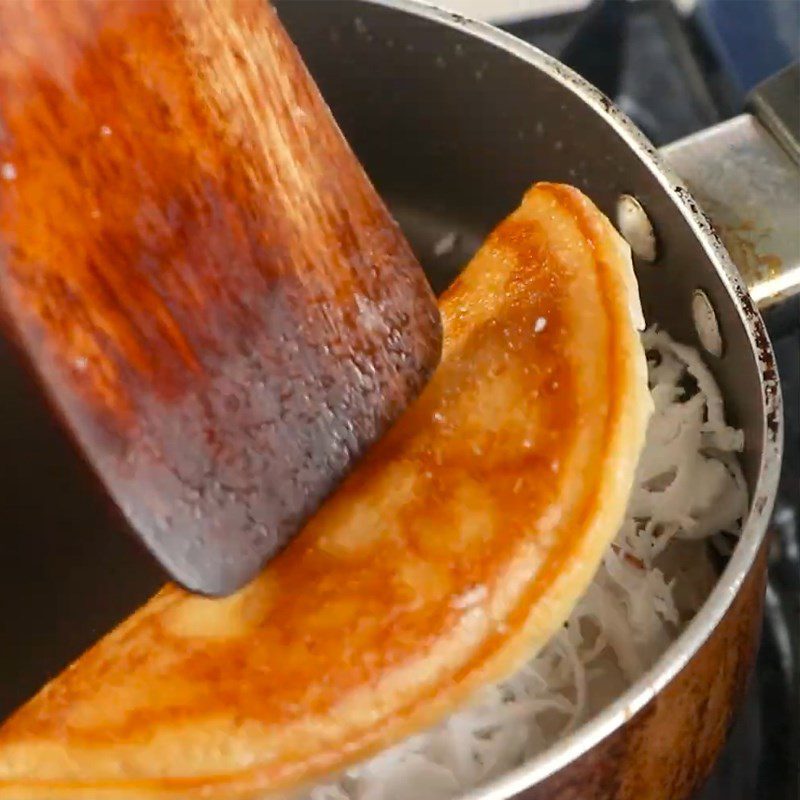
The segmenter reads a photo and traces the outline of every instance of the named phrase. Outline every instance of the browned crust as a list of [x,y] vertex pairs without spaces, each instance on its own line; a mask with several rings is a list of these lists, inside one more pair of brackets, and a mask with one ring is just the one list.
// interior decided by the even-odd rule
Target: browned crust
[[[247,797],[258,791],[288,789],[363,757],[444,716],[483,683],[506,676],[548,638],[583,591],[623,515],[650,408],[644,359],[630,312],[630,261],[609,223],[578,190],[544,183],[529,191],[521,207],[496,230],[441,303],[446,338],[441,366],[422,395],[283,554],[249,587],[228,601],[201,601],[170,586],[0,728],[0,776],[14,754],[54,774],[46,780],[13,777],[0,782],[20,799],[45,788],[56,797],[203,796]],[[452,602],[481,586],[486,594],[469,609]],[[101,779],[97,771],[116,769],[124,761],[129,773]],[[208,741],[225,742],[231,754],[220,759]],[[204,758],[176,768],[199,745]],[[59,778],[58,769],[72,770],[72,778]],[[548,321],[543,331],[534,330],[540,317]],[[63,768],[52,764],[66,753]]]

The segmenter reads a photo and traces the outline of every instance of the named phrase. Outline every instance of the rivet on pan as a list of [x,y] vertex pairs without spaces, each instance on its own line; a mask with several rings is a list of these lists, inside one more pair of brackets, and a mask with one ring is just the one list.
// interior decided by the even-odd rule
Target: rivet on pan
[[656,236],[652,225],[645,211],[637,199],[627,194],[623,194],[618,198],[616,210],[618,229],[630,246],[635,256],[647,262],[653,262],[656,258]]
[[692,303],[692,314],[695,327],[701,344],[708,353],[716,357],[721,357],[723,349],[723,342],[716,313],[706,293],[702,289],[698,289],[693,292]]

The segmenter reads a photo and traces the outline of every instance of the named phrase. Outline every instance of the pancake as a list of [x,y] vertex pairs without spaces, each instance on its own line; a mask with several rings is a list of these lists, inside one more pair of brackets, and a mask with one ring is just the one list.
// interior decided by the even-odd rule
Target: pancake
[[604,216],[579,191],[563,185],[536,184],[513,214],[500,224],[440,301],[445,336],[442,363],[416,403],[369,453],[291,544],[247,588],[224,600],[201,599],[170,584],[45,688],[0,728],[0,798],[58,800],[62,798],[243,798],[285,795],[432,724],[466,701],[479,686],[508,676],[548,640],[583,593],[623,517],[651,408],[643,353],[637,332],[642,322],[628,248]]

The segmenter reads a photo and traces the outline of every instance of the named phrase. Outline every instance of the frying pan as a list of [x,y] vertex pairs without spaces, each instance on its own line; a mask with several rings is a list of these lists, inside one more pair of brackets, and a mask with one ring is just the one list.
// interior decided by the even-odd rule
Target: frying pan
[[[687,796],[705,777],[721,745],[753,661],[759,635],[766,566],[765,533],[778,481],[782,439],[780,390],[770,342],[754,301],[707,217],[648,142],[608,100],[557,61],[488,26],[408,0],[279,1],[278,10],[354,148],[411,241],[437,291],[449,283],[493,225],[513,208],[532,180],[564,181],[580,187],[614,220],[623,194],[632,244],[649,225],[655,232],[655,253],[637,245],[635,262],[646,316],[681,340],[702,348],[724,394],[730,422],[745,431],[742,462],[752,502],[742,536],[705,606],[653,669],[596,718],[547,751],[473,794],[473,798],[674,798]],[[124,524],[92,489],[92,480],[8,350],[0,353],[0,466],[5,532],[0,552],[0,717],[5,715],[145,599],[164,580],[154,565],[121,530]],[[774,304],[798,288],[798,240],[766,213],[797,220],[797,188],[791,123],[781,111],[786,85],[772,84],[755,97],[754,107],[767,126],[748,114],[667,150],[666,156],[697,184],[734,254],[738,250],[759,302]],[[446,236],[455,244],[447,253],[436,245]],[[736,191],[744,176],[749,189]]]

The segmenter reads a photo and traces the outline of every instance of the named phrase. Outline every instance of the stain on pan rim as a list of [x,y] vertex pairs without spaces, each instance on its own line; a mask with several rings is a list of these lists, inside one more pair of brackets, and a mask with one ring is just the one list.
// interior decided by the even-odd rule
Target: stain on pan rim
[[576,759],[629,720],[678,674],[697,652],[726,613],[751,567],[765,535],[778,485],[783,441],[782,400],[773,351],[763,321],[740,276],[706,215],[702,212],[683,182],[662,162],[656,149],[621,111],[604,95],[573,71],[535,47],[491,26],[416,0],[360,0],[366,4],[383,6],[456,29],[508,53],[549,76],[584,102],[610,125],[669,195],[695,235],[719,276],[746,330],[758,367],[762,410],[765,420],[760,462],[749,513],[740,539],[729,562],[702,608],[678,638],[647,673],[598,715],[556,744],[503,776],[466,795],[464,800],[504,800],[545,779]]

